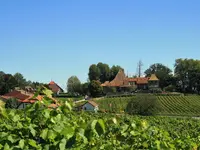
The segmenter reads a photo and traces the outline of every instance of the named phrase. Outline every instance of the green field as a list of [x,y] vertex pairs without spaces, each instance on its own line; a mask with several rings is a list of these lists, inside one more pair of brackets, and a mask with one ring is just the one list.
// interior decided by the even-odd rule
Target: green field
[[[178,116],[200,116],[200,96],[153,96],[147,95],[146,98],[148,101],[148,98],[153,97],[155,100],[153,104],[154,107],[150,108],[154,115],[159,115]],[[126,110],[127,107],[130,107],[131,103],[135,102],[136,101],[138,97],[134,96],[132,97],[124,97],[110,98],[106,98],[99,100],[96,101],[96,103],[98,103],[101,110],[104,110],[110,112],[121,112],[125,110]],[[145,103],[145,99],[144,101],[144,105],[148,105]],[[134,110],[137,107],[133,107]],[[150,101],[146,102],[149,103],[149,102]]]

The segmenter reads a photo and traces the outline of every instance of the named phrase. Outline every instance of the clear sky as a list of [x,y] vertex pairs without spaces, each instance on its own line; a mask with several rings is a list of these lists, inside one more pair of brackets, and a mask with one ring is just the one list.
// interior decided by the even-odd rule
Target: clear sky
[[162,63],[172,68],[176,58],[191,58],[200,59],[200,0],[102,0],[0,0],[0,70],[9,73],[21,72],[27,79],[34,81],[48,82],[52,79],[63,87],[65,87],[67,79],[72,75],[77,75],[82,82],[87,80],[88,69],[91,64],[101,62],[107,63],[110,65],[120,65],[131,74],[135,74],[138,60],[143,60],[143,71],[153,63]]

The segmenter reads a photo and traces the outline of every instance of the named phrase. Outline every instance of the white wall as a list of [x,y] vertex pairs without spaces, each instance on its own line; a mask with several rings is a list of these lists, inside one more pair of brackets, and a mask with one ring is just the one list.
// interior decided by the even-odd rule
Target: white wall
[[[85,110],[90,111],[94,111],[95,109],[98,110],[98,106],[96,107],[95,107],[89,103],[87,103],[81,107],[83,108],[81,109]],[[85,108],[86,108],[87,109],[85,109]]]

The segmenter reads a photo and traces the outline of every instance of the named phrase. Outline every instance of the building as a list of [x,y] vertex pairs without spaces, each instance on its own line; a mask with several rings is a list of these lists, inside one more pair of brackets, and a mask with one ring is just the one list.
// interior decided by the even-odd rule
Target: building
[[79,110],[92,111],[97,112],[99,109],[98,104],[97,104],[93,101],[89,100],[91,101],[88,101],[82,105],[80,106],[78,106],[77,110]]
[[124,70],[119,70],[118,74],[116,76],[113,80],[109,82],[110,81],[107,81],[101,85],[101,86],[105,88],[106,87],[114,87],[118,89],[119,90],[126,90],[128,88],[135,87],[137,89],[148,90],[146,89],[153,88],[158,88],[159,86],[159,80],[154,73],[153,75],[152,73],[151,77],[142,77],[130,78],[125,75]]
[[58,95],[62,92],[64,92],[64,90],[57,84],[53,81],[51,81],[48,85],[49,89],[51,89],[53,93]]
[[[27,105],[32,104],[38,101],[42,101],[43,100],[43,96],[41,95],[36,96],[35,98],[33,93],[26,92],[28,91],[18,90],[14,90],[10,92],[1,96],[0,97],[5,103],[8,99],[9,99],[13,98],[17,100],[18,100],[19,104],[18,109],[22,109],[26,107]],[[50,105],[47,107],[51,108],[55,108],[58,107],[59,104],[56,99],[52,98],[49,98],[51,101]]]

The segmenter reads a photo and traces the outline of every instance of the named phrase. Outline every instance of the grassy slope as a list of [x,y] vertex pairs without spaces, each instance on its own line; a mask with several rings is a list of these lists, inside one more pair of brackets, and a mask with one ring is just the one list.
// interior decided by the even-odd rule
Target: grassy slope
[[[157,98],[155,111],[157,115],[161,115],[180,116],[200,116],[200,96],[159,96],[155,97]],[[101,109],[114,112],[119,112],[124,110],[129,102],[135,99],[135,97],[121,97],[123,98],[117,97],[119,98],[107,98],[95,101],[98,103],[100,108]],[[112,104],[111,108],[110,105],[110,104]]]

